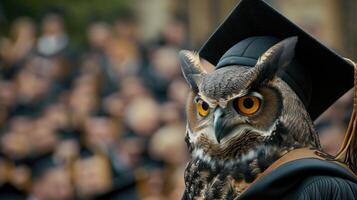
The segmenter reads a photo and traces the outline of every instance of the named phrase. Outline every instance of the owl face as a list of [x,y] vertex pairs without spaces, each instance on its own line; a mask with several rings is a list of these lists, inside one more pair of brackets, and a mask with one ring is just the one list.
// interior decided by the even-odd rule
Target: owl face
[[187,102],[187,141],[193,157],[197,157],[206,160],[234,160],[241,159],[246,156],[253,156],[255,150],[262,147],[291,148],[295,146],[319,146],[318,141],[310,118],[303,105],[295,93],[284,81],[278,77],[279,71],[289,64],[294,55],[294,50],[297,39],[295,37],[286,39],[275,45],[262,55],[254,67],[232,65],[218,69],[209,74],[202,69],[198,55],[188,51],[182,51],[180,55],[183,73],[192,90]]

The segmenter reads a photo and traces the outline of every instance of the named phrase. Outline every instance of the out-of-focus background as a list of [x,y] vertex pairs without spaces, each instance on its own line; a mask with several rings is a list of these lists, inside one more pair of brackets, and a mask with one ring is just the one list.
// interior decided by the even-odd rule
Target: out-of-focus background
[[[197,50],[235,5],[238,0],[90,0],[55,0],[1,0],[0,6],[0,199],[64,200],[69,199],[109,199],[144,200],[180,199],[183,189],[183,172],[185,164],[189,158],[184,141],[185,128],[184,107],[188,88],[181,75],[177,55],[180,49]],[[270,4],[324,43],[346,57],[357,58],[357,1],[353,0],[269,0]],[[351,91],[316,121],[324,149],[332,155],[336,152],[343,137],[352,107]]]

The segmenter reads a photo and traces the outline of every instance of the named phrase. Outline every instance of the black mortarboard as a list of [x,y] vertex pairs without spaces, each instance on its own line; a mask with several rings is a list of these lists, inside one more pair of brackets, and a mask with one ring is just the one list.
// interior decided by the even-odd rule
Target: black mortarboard
[[[352,88],[354,81],[353,76],[354,72],[351,64],[322,44],[261,0],[242,0],[225,20],[218,28],[204,45],[199,52],[200,56],[218,67],[223,67],[228,64],[236,64],[241,65],[254,66],[257,59],[270,45],[289,37],[298,36],[298,40],[295,51],[295,57],[292,63],[282,73],[281,78],[288,83],[304,103],[312,119],[315,119],[348,90]],[[225,59],[229,57],[235,59]]]

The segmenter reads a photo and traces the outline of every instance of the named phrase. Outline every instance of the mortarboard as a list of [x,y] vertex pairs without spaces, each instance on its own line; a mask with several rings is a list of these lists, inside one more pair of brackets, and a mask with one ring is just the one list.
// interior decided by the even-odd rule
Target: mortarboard
[[218,68],[231,64],[250,66],[254,66],[259,56],[276,43],[288,37],[297,36],[298,40],[295,51],[295,58],[284,71],[280,76],[298,95],[303,102],[311,118],[314,120],[347,91],[353,87],[354,83],[354,71],[353,65],[319,42],[314,38],[275,10],[262,0],[242,0],[234,9],[203,46],[199,52],[200,56],[214,65]]

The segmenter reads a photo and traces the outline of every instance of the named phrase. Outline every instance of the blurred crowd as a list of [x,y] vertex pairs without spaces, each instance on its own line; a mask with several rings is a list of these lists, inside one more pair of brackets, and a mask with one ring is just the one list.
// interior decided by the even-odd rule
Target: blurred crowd
[[139,40],[137,22],[133,16],[127,15],[118,17],[110,23],[98,20],[92,21],[83,32],[86,37],[87,46],[81,50],[71,48],[71,37],[67,32],[63,16],[57,13],[47,13],[38,24],[26,16],[13,21],[9,34],[0,36],[0,199],[62,200],[71,199],[156,199],[180,199],[183,189],[183,170],[188,157],[184,139],[184,108],[188,87],[181,75],[177,55],[177,51],[187,46],[186,25],[182,20],[174,18],[168,21],[158,38],[145,44]]
[[[92,21],[83,32],[86,37],[86,47],[80,50],[71,48],[71,38],[68,33],[62,16],[57,13],[47,13],[38,24],[28,17],[19,18],[13,22],[9,34],[0,36],[0,199],[58,200],[77,199],[122,199],[131,200],[142,199],[147,200],[180,199],[184,187],[183,170],[188,157],[184,139],[185,129],[184,115],[186,96],[189,89],[181,75],[177,54],[179,49],[187,48],[186,25],[184,21],[174,18],[168,21],[158,38],[150,42],[143,43],[138,36],[138,25],[135,17],[128,15],[118,17],[110,23],[99,20]],[[317,123],[323,148],[330,153],[336,153],[345,130],[351,108],[351,92],[320,118]]]

